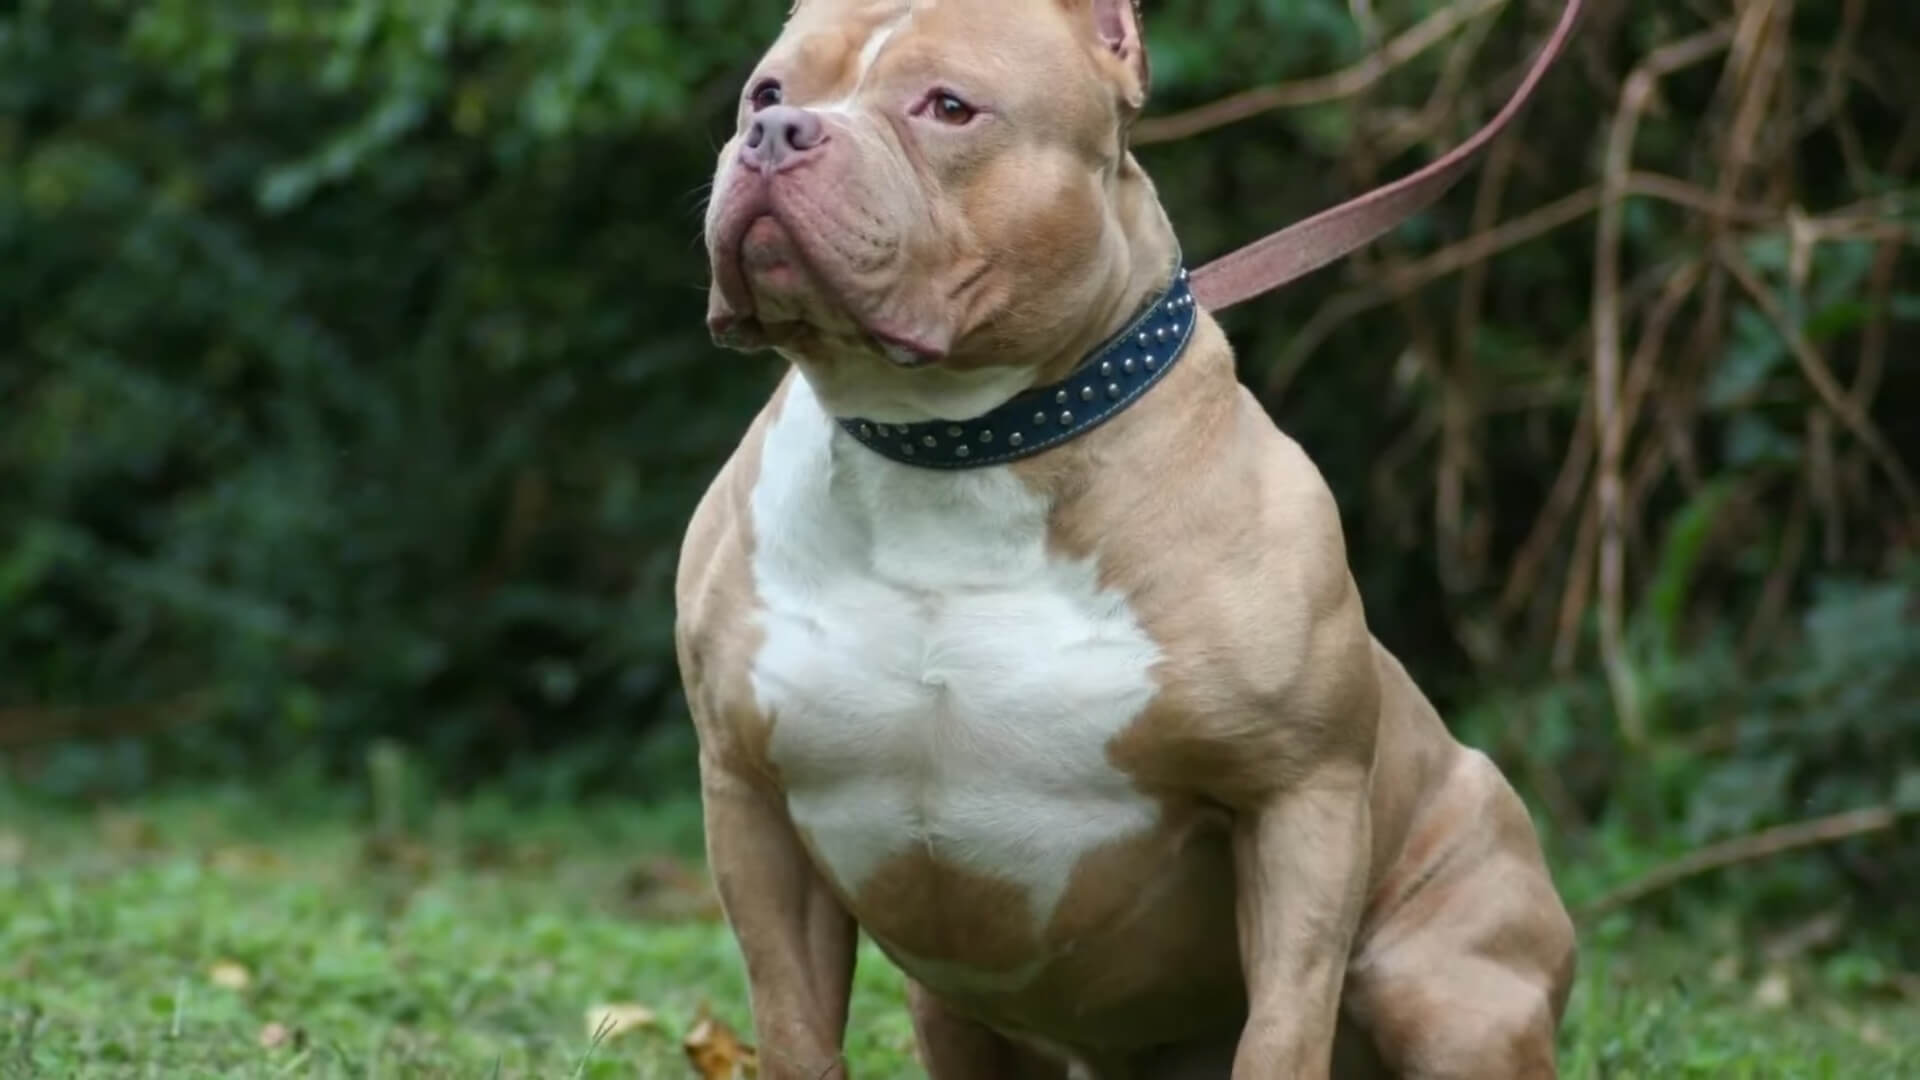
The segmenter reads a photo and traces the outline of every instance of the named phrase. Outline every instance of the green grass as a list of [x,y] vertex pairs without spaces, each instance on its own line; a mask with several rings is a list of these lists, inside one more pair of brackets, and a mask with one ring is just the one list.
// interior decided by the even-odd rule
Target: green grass
[[[282,814],[257,797],[218,795],[148,803],[97,815],[35,813],[0,801],[0,1076],[692,1077],[678,1041],[702,1008],[747,1032],[743,984],[731,939],[674,869],[699,851],[694,812],[591,809],[527,816],[484,801],[427,815],[410,836],[369,833],[349,812]],[[1897,999],[1845,993],[1817,970],[1785,970],[1795,994],[1785,1007],[1756,1004],[1752,956],[1735,940],[1680,941],[1616,921],[1586,940],[1583,973],[1564,1036],[1564,1075],[1575,1077],[1893,1077],[1920,1058],[1920,1013]],[[915,1076],[897,974],[871,950],[862,955],[848,1052],[857,1077]],[[596,1043],[587,1028],[587,1010],[606,1003],[640,1003],[658,1012],[657,1025]]]

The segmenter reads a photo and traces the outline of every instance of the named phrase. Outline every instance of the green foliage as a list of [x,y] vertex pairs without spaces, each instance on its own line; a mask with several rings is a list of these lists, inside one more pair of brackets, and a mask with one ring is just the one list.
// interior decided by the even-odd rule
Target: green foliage
[[[180,749],[227,766],[314,749],[347,763],[376,731],[420,741],[447,770],[495,769],[531,751],[598,734],[603,743],[674,712],[670,588],[677,537],[693,499],[770,379],[764,361],[715,365],[698,316],[698,195],[710,150],[698,105],[730,99],[733,68],[777,22],[777,12],[625,3],[61,3],[0,14],[0,141],[13,165],[0,180],[0,322],[8,419],[0,440],[0,704],[154,702],[196,694]],[[138,757],[64,755],[48,773],[57,786],[139,781]]]
[[[1901,909],[1920,884],[1920,865],[1912,857],[1920,818],[1920,635],[1913,626],[1920,607],[1920,564],[1908,564],[1883,582],[1823,582],[1802,618],[1801,632],[1758,662],[1746,661],[1720,636],[1676,654],[1657,619],[1674,605],[1670,597],[1651,604],[1635,636],[1652,728],[1648,746],[1629,749],[1614,731],[1605,683],[1595,675],[1495,699],[1461,718],[1464,736],[1496,750],[1521,778],[1549,776],[1558,799],[1547,799],[1542,823],[1552,835],[1562,886],[1574,897],[1595,895],[1645,874],[1668,859],[1769,828],[1870,807],[1890,807],[1905,815],[1889,829],[1843,839],[1798,858],[1754,859],[1641,901],[1640,912],[1691,921],[1730,911],[1761,923],[1787,924],[1841,911],[1852,943],[1897,966],[1920,957],[1920,938],[1910,920],[1881,916]],[[1675,543],[1691,546],[1698,518],[1677,522]],[[1660,588],[1674,589],[1672,569]]]

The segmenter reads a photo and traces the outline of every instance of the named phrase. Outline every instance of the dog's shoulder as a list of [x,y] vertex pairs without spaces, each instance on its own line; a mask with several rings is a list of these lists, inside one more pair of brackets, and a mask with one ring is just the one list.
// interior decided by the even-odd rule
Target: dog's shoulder
[[759,474],[767,431],[779,413],[795,374],[787,373],[706,490],[693,513],[679,552],[675,585],[675,648],[694,721],[705,749],[730,757],[739,748],[739,715],[744,703],[730,698],[757,647],[751,557],[755,542],[749,499]]

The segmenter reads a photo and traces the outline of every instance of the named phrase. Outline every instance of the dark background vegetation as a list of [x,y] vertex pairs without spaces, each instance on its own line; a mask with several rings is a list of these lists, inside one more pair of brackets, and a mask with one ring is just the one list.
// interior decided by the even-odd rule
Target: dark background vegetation
[[[717,352],[702,329],[701,199],[743,75],[785,15],[785,0],[21,0],[0,6],[0,759],[13,785],[68,800],[283,771],[363,783],[371,746],[400,747],[444,789],[484,785],[551,797],[685,795],[693,775],[670,643],[675,549],[693,503],[776,377],[773,360]],[[1375,631],[1404,657],[1462,735],[1499,757],[1530,796],[1557,854],[1613,873],[1700,844],[1737,862],[1778,844],[1759,830],[1813,819],[1812,836],[1861,835],[1703,880],[1677,902],[1847,914],[1920,951],[1920,932],[1892,917],[1920,888],[1920,834],[1898,813],[1920,802],[1920,211],[1920,4],[1860,0],[1594,0],[1578,41],[1517,129],[1445,203],[1361,255],[1227,316],[1248,383],[1330,477]],[[1195,263],[1433,158],[1492,112],[1549,26],[1558,0],[1213,0],[1147,5],[1157,95],[1139,146]],[[1177,114],[1239,90],[1344,71],[1280,91],[1281,107],[1191,135]],[[1366,60],[1428,17],[1461,25],[1395,66]]]

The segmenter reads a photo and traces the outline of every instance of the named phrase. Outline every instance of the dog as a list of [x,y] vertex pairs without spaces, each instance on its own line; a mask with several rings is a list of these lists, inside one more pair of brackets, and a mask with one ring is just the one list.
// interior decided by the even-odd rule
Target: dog
[[709,862],[747,973],[763,1077],[845,1077],[841,1048],[860,931],[905,973],[920,1060],[934,1078],[1548,1078],[1575,965],[1575,936],[1524,805],[1489,758],[1456,742],[1403,667],[1373,636],[1346,559],[1337,505],[1319,470],[1236,380],[1231,347],[1185,267],[1168,217],[1126,142],[1150,83],[1139,13],[1128,0],[801,0],[741,92],[737,130],[721,150],[705,230],[713,277],[706,320],[717,343],[785,357],[787,372],[699,504],[684,540],[677,578],[676,650],[696,730]]

